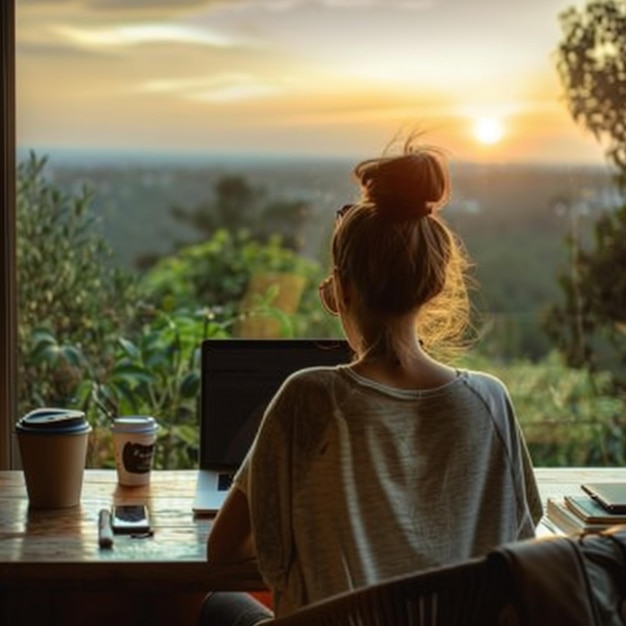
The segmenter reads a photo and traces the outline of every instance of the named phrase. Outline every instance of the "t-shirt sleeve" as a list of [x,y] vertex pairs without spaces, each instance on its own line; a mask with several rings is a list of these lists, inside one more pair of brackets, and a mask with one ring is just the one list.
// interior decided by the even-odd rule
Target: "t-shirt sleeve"
[[518,539],[534,537],[536,527],[543,515],[543,509],[531,459],[516,413],[509,391],[503,382],[493,376],[482,374],[476,382],[493,416],[509,458],[510,467],[514,486],[517,495],[520,519],[518,529]]
[[532,532],[521,531],[520,539],[534,535],[534,528],[539,522],[543,515],[543,509],[530,454],[514,408],[512,400],[506,387],[502,385],[504,393],[505,410],[509,423],[508,430],[510,434],[509,448],[516,477],[525,497],[525,503],[533,523]]
[[525,487],[527,500],[532,518],[535,526],[539,523],[544,513],[542,502],[535,476],[531,458],[524,438],[518,423],[517,425],[520,442]]

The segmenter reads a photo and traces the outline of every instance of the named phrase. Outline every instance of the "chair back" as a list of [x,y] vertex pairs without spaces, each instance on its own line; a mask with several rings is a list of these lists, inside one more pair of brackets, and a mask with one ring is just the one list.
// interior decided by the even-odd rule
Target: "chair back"
[[381,583],[338,595],[320,602],[312,604],[288,616],[271,621],[273,626],[497,626],[498,617],[510,596],[508,582],[486,558],[479,558],[449,566],[427,570],[414,574],[390,579]]
[[271,621],[268,626],[580,626],[626,626],[626,525],[602,532],[528,540],[503,545],[484,557],[391,579],[378,584],[344,593],[307,606],[288,616]]

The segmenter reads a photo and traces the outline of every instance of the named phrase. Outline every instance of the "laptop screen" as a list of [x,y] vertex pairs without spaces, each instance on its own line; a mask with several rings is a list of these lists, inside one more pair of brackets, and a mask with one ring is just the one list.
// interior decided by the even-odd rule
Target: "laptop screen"
[[332,339],[207,339],[202,344],[201,367],[200,422],[200,469],[220,469],[237,468],[243,460],[254,438],[266,406],[286,378],[295,371],[312,366],[332,366],[351,362],[352,352],[346,340]]

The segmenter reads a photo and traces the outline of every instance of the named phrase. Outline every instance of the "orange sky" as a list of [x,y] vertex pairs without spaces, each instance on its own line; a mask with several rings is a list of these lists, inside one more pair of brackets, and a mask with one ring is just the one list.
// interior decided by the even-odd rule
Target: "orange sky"
[[[378,151],[400,128],[417,123],[428,131],[430,140],[444,145],[456,158],[475,161],[603,162],[601,148],[572,122],[563,102],[553,56],[560,34],[557,13],[576,3],[563,0],[222,0],[17,0],[18,142],[22,147],[152,148],[160,151],[261,152],[351,156]],[[487,118],[501,124],[502,138],[491,144],[481,143],[474,134],[477,120]]]

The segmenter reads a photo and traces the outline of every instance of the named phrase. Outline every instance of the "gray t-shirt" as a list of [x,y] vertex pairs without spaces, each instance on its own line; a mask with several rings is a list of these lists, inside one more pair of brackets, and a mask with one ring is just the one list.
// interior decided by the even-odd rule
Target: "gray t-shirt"
[[234,482],[247,494],[260,571],[273,592],[277,615],[285,615],[305,604],[391,577],[480,555],[501,543],[532,537],[543,511],[529,457],[506,387],[497,379],[481,372],[459,371],[456,380],[431,390],[405,390],[388,387],[357,375],[345,365],[334,368],[312,368],[295,373],[287,379],[269,405],[254,443]]

